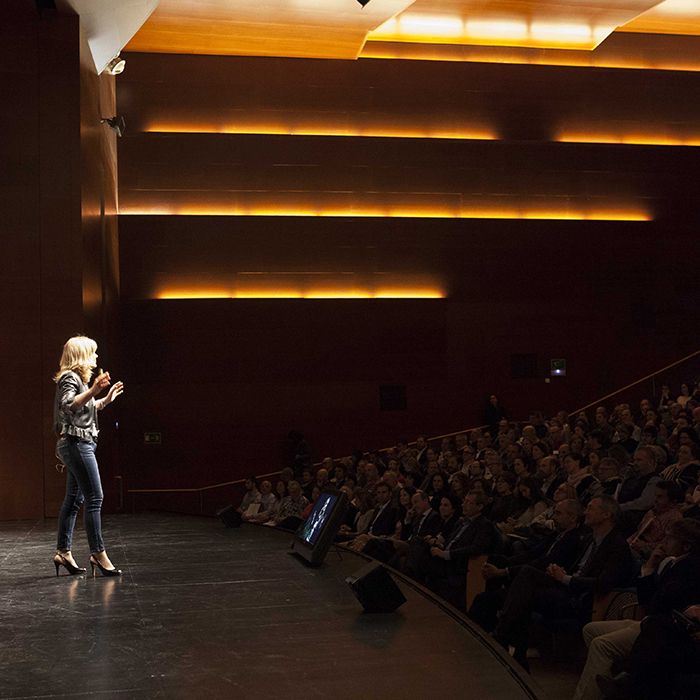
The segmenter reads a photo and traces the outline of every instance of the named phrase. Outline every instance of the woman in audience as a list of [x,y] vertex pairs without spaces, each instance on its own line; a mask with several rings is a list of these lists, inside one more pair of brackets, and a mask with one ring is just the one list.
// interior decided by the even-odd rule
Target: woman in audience
[[445,477],[442,472],[434,474],[425,492],[431,497],[431,507],[436,510],[439,508],[440,500],[441,498],[449,493]]
[[691,398],[691,395],[688,383],[682,383],[680,389],[680,395],[676,399],[676,403],[682,407],[680,408],[685,408],[686,405]]
[[515,475],[509,472],[503,472],[497,479],[495,485],[495,495],[486,517],[494,523],[506,522],[508,518],[515,515],[519,508],[517,497],[514,492],[516,481]]
[[463,473],[459,472],[454,474],[450,481],[450,493],[460,500],[469,492],[469,479]]
[[547,504],[543,497],[537,480],[532,477],[521,478],[518,483],[517,488],[519,496],[521,512],[508,518],[505,522],[498,523],[497,526],[503,534],[513,534],[525,528],[529,527],[534,519],[547,509]]
[[412,504],[412,498],[417,489],[403,485],[399,492],[398,504],[398,515],[396,527],[396,538],[403,540],[407,540],[411,533],[412,524],[414,515]]
[[[513,461],[512,470],[517,477],[520,478],[530,476],[534,473],[535,463],[526,460],[522,457],[516,457]],[[537,464],[541,463],[542,459],[539,459]]]

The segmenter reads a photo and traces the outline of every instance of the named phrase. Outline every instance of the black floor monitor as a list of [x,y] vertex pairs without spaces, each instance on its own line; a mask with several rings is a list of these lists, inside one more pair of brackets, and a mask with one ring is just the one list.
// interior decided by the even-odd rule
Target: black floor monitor
[[335,536],[346,515],[348,500],[345,493],[333,490],[327,490],[320,494],[307,520],[298,527],[292,544],[294,551],[304,559],[310,565],[317,566],[322,563]]

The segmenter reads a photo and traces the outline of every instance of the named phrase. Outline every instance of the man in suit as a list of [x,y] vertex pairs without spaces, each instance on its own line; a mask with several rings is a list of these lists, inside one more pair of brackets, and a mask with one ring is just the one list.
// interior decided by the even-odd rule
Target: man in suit
[[486,582],[486,591],[477,595],[469,611],[469,617],[489,632],[496,626],[498,611],[505,601],[507,589],[517,577],[523,565],[527,564],[544,572],[550,564],[557,564],[565,569],[571,568],[582,553],[582,536],[581,526],[582,506],[576,499],[566,499],[557,503],[554,510],[553,517],[557,530],[549,536],[544,551],[529,550],[522,554],[509,557],[498,556],[490,557],[488,563],[484,564],[482,574]]
[[624,535],[614,528],[620,511],[617,502],[609,496],[596,496],[590,500],[585,512],[585,524],[590,528],[592,535],[578,560],[571,569],[571,573],[556,563],[549,564],[545,571],[526,565],[522,567],[513,581],[505,601],[499,622],[493,635],[504,647],[512,644],[515,648],[514,658],[527,668],[526,652],[532,613],[537,612],[554,619],[577,618],[583,623],[590,620],[593,597],[599,594],[605,594],[615,587],[624,585],[629,581],[633,567],[632,557]]
[[[700,522],[690,519],[684,519],[673,524],[664,540],[654,551],[649,559],[642,567],[640,577],[636,579],[638,601],[648,615],[655,616],[664,615],[669,617],[673,610],[683,610],[696,602],[700,594]],[[628,655],[639,635],[641,622],[633,620],[615,620],[588,623],[583,629],[584,640],[589,648],[587,662],[579,681],[575,696],[576,700],[590,700],[602,697],[595,680],[597,675],[609,678],[614,663]]]
[[387,562],[392,566],[405,572],[408,570],[407,558],[420,558],[424,549],[428,547],[425,539],[434,537],[439,533],[442,526],[442,521],[438,512],[431,508],[431,497],[423,491],[418,490],[412,497],[411,504],[414,515],[410,527],[410,533],[403,539],[395,539],[386,540],[392,547],[386,551],[387,559],[377,555],[369,545],[365,548],[364,553]]
[[[392,503],[392,489],[390,485],[380,480],[375,487],[375,498],[376,504],[374,516],[366,532],[355,537],[347,546],[356,551],[363,552],[370,545],[369,555],[387,561],[381,557],[376,557],[376,553],[380,548],[376,544],[369,545],[378,538],[387,538],[395,534],[398,517],[398,512]],[[376,550],[374,555],[372,550]]]
[[469,557],[493,552],[499,541],[498,533],[492,523],[483,515],[483,511],[488,502],[487,497],[481,493],[470,492],[464,497],[462,507],[463,517],[448,540],[444,542],[439,538],[437,543],[429,549],[430,559],[426,560],[427,569],[425,577],[428,586],[458,608],[464,609],[466,579]]

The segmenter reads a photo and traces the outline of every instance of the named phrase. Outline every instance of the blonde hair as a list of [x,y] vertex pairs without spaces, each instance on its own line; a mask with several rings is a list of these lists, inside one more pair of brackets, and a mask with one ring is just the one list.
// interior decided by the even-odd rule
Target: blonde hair
[[59,366],[59,370],[53,377],[54,381],[58,382],[63,374],[70,371],[77,373],[85,384],[88,383],[92,373],[92,368],[88,366],[88,361],[97,349],[97,343],[90,338],[79,335],[71,338],[64,344]]

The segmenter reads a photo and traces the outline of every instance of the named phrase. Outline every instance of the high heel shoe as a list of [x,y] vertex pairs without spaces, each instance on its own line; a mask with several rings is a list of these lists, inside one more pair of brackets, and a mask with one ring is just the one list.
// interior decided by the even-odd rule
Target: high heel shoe
[[85,574],[87,569],[75,566],[63,555],[57,552],[54,557],[53,560],[56,570],[56,576],[59,576],[59,570],[60,566],[64,566],[70,575]]
[[96,575],[96,568],[99,568],[103,576],[122,576],[122,571],[116,568],[108,569],[104,567],[91,555],[89,560],[91,566],[93,579]]

